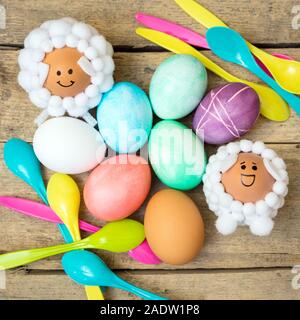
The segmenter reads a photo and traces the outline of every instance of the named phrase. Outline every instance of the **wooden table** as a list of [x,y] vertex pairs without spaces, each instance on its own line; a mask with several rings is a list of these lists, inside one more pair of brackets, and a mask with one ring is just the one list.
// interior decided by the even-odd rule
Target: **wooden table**
[[[292,288],[291,282],[295,275],[291,272],[293,265],[300,265],[300,129],[300,120],[294,113],[286,123],[276,123],[260,118],[251,133],[247,134],[246,138],[264,140],[286,160],[290,177],[289,193],[285,206],[277,216],[274,230],[269,237],[259,238],[250,234],[248,228],[241,228],[232,236],[224,237],[218,234],[214,226],[215,217],[208,209],[203,196],[202,186],[188,193],[199,206],[206,224],[206,245],[197,259],[191,263],[178,267],[163,264],[156,266],[142,265],[132,260],[125,254],[114,254],[99,252],[108,265],[123,277],[138,285],[173,299],[300,299],[300,291]],[[95,26],[115,47],[116,81],[132,81],[148,91],[150,78],[158,64],[170,54],[135,35],[134,13],[142,11],[176,21],[203,33],[204,29],[186,14],[171,0],[131,0],[39,1],[5,0],[0,2],[5,6],[7,13],[7,28],[0,31],[0,97],[1,101],[0,128],[1,157],[0,166],[0,194],[17,196],[38,200],[33,191],[9,172],[3,162],[3,145],[10,137],[18,137],[31,142],[35,129],[33,122],[39,110],[30,103],[26,94],[17,84],[16,78],[18,72],[17,59],[18,53],[28,32],[46,20],[66,16],[71,16]],[[269,0],[264,1],[250,0],[235,1],[201,0],[202,4],[212,11],[254,43],[268,51],[286,53],[300,60],[300,30],[292,29],[292,21],[296,14],[291,12],[295,1]],[[0,290],[0,299],[85,299],[84,289],[70,280],[63,272],[60,261],[61,255],[22,267],[7,272],[7,290]],[[55,225],[20,215],[0,207],[0,252],[62,244],[62,238]],[[256,81],[255,77],[236,66],[219,61],[209,52],[204,53],[236,75]],[[107,299],[137,299],[133,295],[109,288],[105,294]],[[212,88],[224,82],[209,72],[209,87]],[[163,186],[155,177],[151,195]],[[82,187],[87,174],[74,177]],[[86,213],[82,206],[82,217],[95,223]],[[135,216],[142,220],[144,207]],[[207,146],[208,154],[214,152],[215,148]],[[192,117],[187,117],[183,122],[190,123]],[[44,177],[49,178],[47,170]]]

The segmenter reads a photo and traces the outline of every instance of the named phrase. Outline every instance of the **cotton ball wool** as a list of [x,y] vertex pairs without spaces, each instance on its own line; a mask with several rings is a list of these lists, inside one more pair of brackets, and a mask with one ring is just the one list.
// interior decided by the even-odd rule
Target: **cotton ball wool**
[[42,110],[35,122],[39,125],[46,120],[48,116],[57,117],[66,114],[75,117],[82,117],[93,126],[97,123],[89,114],[88,110],[95,107],[100,101],[103,93],[109,91],[114,84],[113,75],[114,70],[113,51],[112,45],[92,27],[67,16],[67,18],[46,21],[39,27],[29,33],[24,42],[24,48],[20,52],[18,59],[20,70],[18,77],[19,84],[28,94],[32,103]]
[[282,207],[284,203],[284,198],[288,192],[288,176],[284,160],[279,157],[274,150],[267,148],[264,143],[259,141],[253,142],[246,140],[235,141],[219,148],[216,154],[210,157],[206,168],[206,172],[203,178],[203,188],[209,208],[217,215],[216,227],[219,232],[224,235],[232,234],[236,229],[238,225],[246,225],[254,235],[262,236],[266,236],[270,234],[273,228],[274,224],[273,218],[277,215],[278,209]]

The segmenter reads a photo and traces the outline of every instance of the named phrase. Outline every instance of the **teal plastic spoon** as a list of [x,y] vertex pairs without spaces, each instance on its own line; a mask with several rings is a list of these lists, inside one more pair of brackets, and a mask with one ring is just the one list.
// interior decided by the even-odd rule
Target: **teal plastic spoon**
[[112,287],[124,290],[132,293],[144,299],[151,300],[168,300],[168,299],[157,295],[150,292],[142,289],[131,284],[127,282],[118,276],[112,271],[108,267],[99,257],[94,255],[88,251],[83,251],[82,255],[86,263],[85,262],[84,267],[76,255],[76,251],[72,251],[65,254],[62,259],[62,264],[68,275],[76,282],[82,285],[89,286],[97,286]]
[[294,110],[300,116],[300,98],[288,92],[283,89],[269,76],[261,69],[255,60],[250,51],[245,41],[241,35],[237,32],[233,30],[226,27],[213,27],[208,30],[206,34],[206,38],[209,45],[211,49],[216,55],[222,59],[242,66],[250,71],[266,83],[282,97]]
[[[45,204],[49,205],[48,204],[46,188],[42,177],[40,165],[39,161],[37,158],[31,145],[25,141],[16,138],[12,138],[4,144],[4,161],[9,170],[15,175],[21,179],[35,190],[35,191]],[[64,224],[57,224],[60,231],[64,238],[65,242],[69,243],[73,241],[73,240],[68,230]]]

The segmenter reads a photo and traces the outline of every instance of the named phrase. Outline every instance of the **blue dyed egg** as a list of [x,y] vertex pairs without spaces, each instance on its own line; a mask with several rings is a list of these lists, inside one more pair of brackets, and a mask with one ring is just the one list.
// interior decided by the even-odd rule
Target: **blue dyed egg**
[[126,82],[121,82],[114,85],[112,89],[109,92],[105,93],[97,109],[97,119],[100,132],[107,145],[115,151],[119,153],[133,153],[142,148],[147,141],[152,127],[153,114],[150,102],[145,92],[135,84]]

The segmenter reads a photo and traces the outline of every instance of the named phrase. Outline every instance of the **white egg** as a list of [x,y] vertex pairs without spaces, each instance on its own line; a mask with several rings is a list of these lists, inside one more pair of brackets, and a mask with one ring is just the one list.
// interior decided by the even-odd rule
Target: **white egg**
[[57,172],[68,174],[79,174],[90,170],[97,166],[97,164],[101,162],[105,156],[106,146],[99,132],[90,126],[86,122],[70,117],[58,117],[45,121],[36,131],[33,140],[33,146],[35,154],[41,163],[47,168]]

